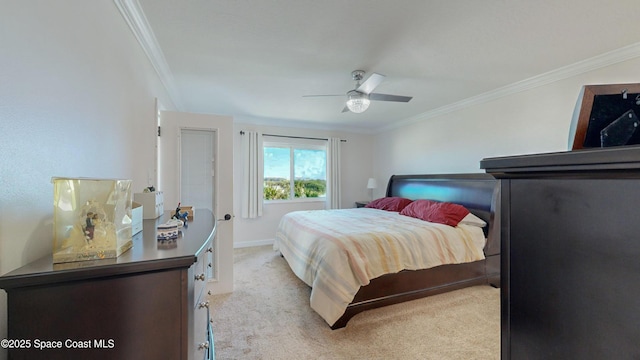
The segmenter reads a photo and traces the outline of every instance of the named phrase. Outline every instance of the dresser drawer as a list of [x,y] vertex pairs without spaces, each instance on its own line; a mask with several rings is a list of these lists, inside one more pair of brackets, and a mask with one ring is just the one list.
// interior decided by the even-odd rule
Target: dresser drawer
[[195,304],[194,313],[193,345],[193,353],[196,359],[204,359],[209,350],[214,346],[211,342],[208,335],[209,329],[209,303],[206,294],[204,294],[198,299],[199,301]]
[[210,242],[206,249],[205,254],[205,269],[204,269],[208,280],[211,279],[215,278],[214,267],[214,259],[213,244]]
[[200,300],[202,293],[203,288],[204,288],[207,281],[206,270],[206,252],[202,251],[197,257],[197,262],[193,265],[194,283],[194,305],[197,305]]

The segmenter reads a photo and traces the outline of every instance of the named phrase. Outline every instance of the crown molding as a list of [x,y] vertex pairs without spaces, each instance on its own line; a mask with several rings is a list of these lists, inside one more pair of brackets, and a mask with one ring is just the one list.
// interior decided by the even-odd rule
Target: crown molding
[[147,56],[165,88],[177,110],[182,111],[183,107],[181,99],[174,83],[174,78],[169,66],[141,7],[138,0],[114,0],[114,2]]
[[631,45],[621,48],[584,60],[521,81],[475,96],[399,121],[393,124],[380,127],[375,132],[380,133],[409,125],[415,123],[434,118],[469,107],[492,101],[504,97],[559,81],[588,72],[635,58],[640,57],[640,43],[636,43]]

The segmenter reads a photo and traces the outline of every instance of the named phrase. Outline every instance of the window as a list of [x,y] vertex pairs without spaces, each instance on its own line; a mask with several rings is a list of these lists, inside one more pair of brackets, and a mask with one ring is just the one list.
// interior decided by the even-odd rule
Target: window
[[264,182],[263,186],[264,200],[325,199],[326,195],[326,174],[327,170],[326,153],[326,145],[270,142],[264,141]]

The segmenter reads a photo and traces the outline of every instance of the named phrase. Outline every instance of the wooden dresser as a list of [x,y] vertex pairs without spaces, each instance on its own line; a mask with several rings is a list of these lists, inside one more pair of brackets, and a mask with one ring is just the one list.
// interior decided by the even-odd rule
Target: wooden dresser
[[480,166],[501,181],[501,235],[502,245],[501,274],[501,359],[640,359],[640,147],[635,146],[484,159]]
[[51,256],[44,257],[0,277],[0,287],[7,292],[8,324],[8,337],[13,342],[12,346],[23,349],[9,349],[9,359],[205,359],[213,357],[213,346],[209,311],[204,288],[209,276],[213,258],[212,244],[216,230],[216,221],[211,211],[198,209],[196,218],[188,224],[174,244],[161,244],[156,239],[156,225],[171,218],[168,212],[158,219],[144,220],[143,231],[133,236],[133,248],[114,259],[57,264],[53,265]]

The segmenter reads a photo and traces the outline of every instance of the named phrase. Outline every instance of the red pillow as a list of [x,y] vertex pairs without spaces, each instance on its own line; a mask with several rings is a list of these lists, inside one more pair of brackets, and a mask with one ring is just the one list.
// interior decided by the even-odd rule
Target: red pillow
[[408,205],[413,201],[407,198],[397,197],[383,197],[385,198],[380,198],[372,201],[365,206],[367,208],[371,208],[389,211],[400,212]]
[[460,221],[469,213],[469,210],[462,206],[457,204],[445,202],[438,202],[430,200],[416,200],[404,208],[400,213],[400,214],[420,219],[431,222],[444,224],[452,226],[457,226]]

